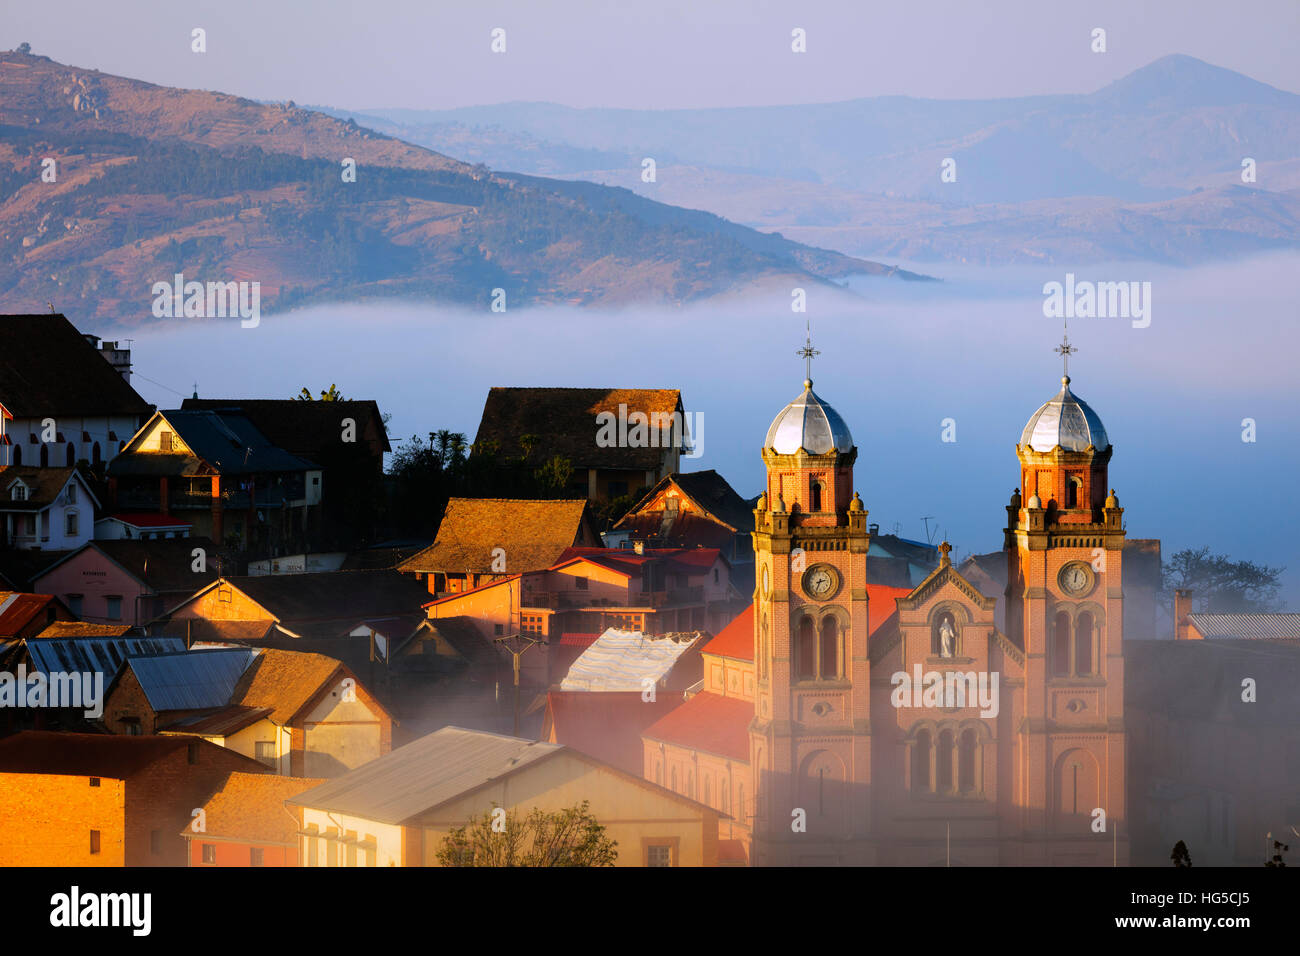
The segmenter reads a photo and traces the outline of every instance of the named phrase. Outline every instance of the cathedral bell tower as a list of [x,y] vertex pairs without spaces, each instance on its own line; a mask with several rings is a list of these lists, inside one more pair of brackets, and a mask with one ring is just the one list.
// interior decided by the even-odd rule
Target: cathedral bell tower
[[1067,336],[1058,350],[1066,363],[1060,391],[1030,418],[1016,447],[1020,468],[1020,485],[1010,497],[1005,543],[1008,561],[1006,620],[1008,635],[1025,650],[1026,698],[1015,769],[1017,791],[1023,793],[1021,827],[1039,841],[1032,844],[1041,858],[1022,861],[1034,865],[1125,862],[1127,850],[1125,807],[1125,745],[1123,723],[1123,510],[1108,483],[1108,468],[1113,449],[1098,414],[1071,390],[1067,359],[1074,351]]
[[868,622],[866,581],[867,513],[853,487],[853,466],[858,453],[848,428],[838,413],[812,390],[811,360],[817,353],[809,341],[799,353],[807,362],[803,392],[781,410],[770,426],[762,451],[767,483],[754,511],[756,698],[750,737],[755,802],[752,862],[761,865],[860,861],[870,824],[866,789],[870,773]]

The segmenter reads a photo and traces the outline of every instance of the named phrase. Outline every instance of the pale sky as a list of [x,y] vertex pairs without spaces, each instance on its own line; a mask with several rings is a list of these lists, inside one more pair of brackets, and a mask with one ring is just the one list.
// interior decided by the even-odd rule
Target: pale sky
[[[373,0],[363,3],[328,0],[158,0],[31,2],[0,0],[0,50],[30,41],[34,52],[71,64],[172,86],[220,90],[254,98],[358,109],[384,107],[440,108],[537,99],[577,106],[652,108],[788,104],[892,94],[948,99],[1088,92],[1162,56],[1182,52],[1290,91],[1300,92],[1300,1],[1255,0],[1245,5],[1212,0],[1098,0],[1086,3],[1033,0],[778,1],[768,0],[511,0]],[[1090,33],[1095,26],[1107,29],[1108,52],[1090,52]],[[790,52],[791,29],[807,30],[807,54]],[[207,31],[207,53],[190,52],[191,28]],[[490,31],[506,29],[506,54],[490,53]]]

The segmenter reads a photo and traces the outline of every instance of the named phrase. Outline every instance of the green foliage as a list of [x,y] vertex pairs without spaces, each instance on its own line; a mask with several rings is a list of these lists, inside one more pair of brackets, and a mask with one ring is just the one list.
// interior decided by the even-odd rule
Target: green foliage
[[617,858],[617,842],[605,836],[605,829],[590,812],[588,800],[579,805],[548,813],[535,807],[523,819],[514,811],[496,814],[498,823],[494,826],[494,812],[490,811],[451,831],[437,851],[437,859],[441,865],[459,867],[598,867],[613,866]]
[[1192,589],[1194,605],[1198,611],[1215,613],[1267,612],[1281,609],[1282,603],[1278,597],[1280,585],[1278,579],[1285,568],[1268,566],[1249,561],[1234,561],[1225,555],[1211,554],[1209,546],[1196,549],[1186,549],[1173,555],[1163,568],[1166,604],[1171,603],[1173,591],[1177,589]]
[[[332,383],[327,390],[321,390],[319,400],[324,402],[333,401],[341,402],[346,400],[341,393],[337,389],[336,385]],[[303,387],[298,395],[296,399],[300,401],[313,401],[317,400],[307,387]]]

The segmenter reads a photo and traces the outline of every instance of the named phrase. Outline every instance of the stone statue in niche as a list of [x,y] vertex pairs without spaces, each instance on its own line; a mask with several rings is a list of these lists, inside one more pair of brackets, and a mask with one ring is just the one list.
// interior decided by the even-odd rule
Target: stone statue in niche
[[951,615],[945,614],[941,620],[939,631],[939,646],[940,656],[944,658],[951,658],[955,656],[956,633]]

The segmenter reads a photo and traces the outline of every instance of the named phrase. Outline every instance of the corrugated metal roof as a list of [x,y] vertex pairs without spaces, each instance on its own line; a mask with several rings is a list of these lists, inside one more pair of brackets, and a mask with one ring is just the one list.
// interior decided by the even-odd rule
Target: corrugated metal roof
[[704,637],[698,632],[650,637],[638,631],[627,631],[609,628],[578,657],[561,683],[560,689],[566,691],[619,691],[644,690],[647,680],[654,684],[666,677],[680,658]]
[[102,672],[106,682],[114,676],[125,658],[140,656],[179,653],[185,651],[182,638],[160,637],[86,637],[78,638],[36,639],[27,642],[27,650],[34,668],[42,673],[57,672]]
[[155,712],[223,707],[228,704],[240,678],[260,651],[253,648],[229,648],[195,652],[131,658],[127,664],[135,674],[151,707]]
[[1197,613],[1189,615],[1190,620],[1205,639],[1288,640],[1300,639],[1300,613],[1238,613],[1218,614]]
[[384,755],[346,774],[285,801],[291,804],[349,814],[382,823],[400,824],[425,811],[436,808],[488,782],[503,777],[563,750],[563,746],[448,726]]

